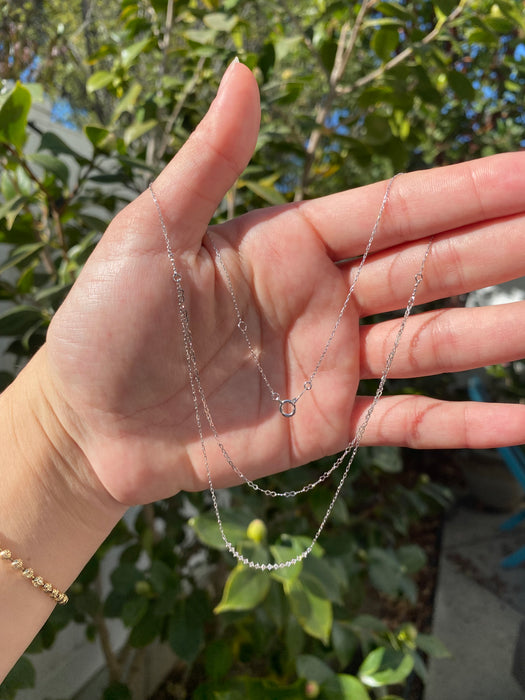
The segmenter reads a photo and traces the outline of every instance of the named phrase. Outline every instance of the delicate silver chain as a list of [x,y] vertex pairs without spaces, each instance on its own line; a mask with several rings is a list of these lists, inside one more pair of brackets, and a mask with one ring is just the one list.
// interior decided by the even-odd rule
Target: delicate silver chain
[[387,185],[380,208],[366,247],[354,277],[327,341],[311,374],[303,383],[303,387],[299,394],[290,399],[282,399],[280,394],[273,388],[268,377],[263,368],[249,338],[247,322],[242,316],[234,290],[231,278],[220,253],[209,231],[207,233],[219,264],[223,270],[237,319],[237,325],[247,344],[251,355],[263,380],[269,391],[272,400],[278,402],[280,411],[283,416],[289,418],[295,415],[297,402],[305,393],[313,388],[313,382],[328,352],[353,293],[379,227],[390,193],[394,180],[400,174],[395,174],[390,180]]
[[[185,301],[182,277],[177,268],[161,209],[156,196],[150,183],[149,188],[158,213],[169,259],[172,269],[172,278],[177,288],[178,307],[182,330],[187,367],[195,415],[210,492],[221,536],[228,551],[241,563],[251,568],[262,570],[276,570],[292,566],[306,558],[311,552],[321,533],[331,513],[348,474],[373,411],[383,392],[384,386],[408,318],[415,302],[417,290],[423,279],[424,266],[429,255],[432,243],[432,237],[426,248],[419,270],[415,276],[415,282],[392,348],[387,358],[376,393],[354,438],[334,462],[331,468],[312,483],[295,492],[276,492],[260,488],[253,481],[246,479],[233,463],[221,442],[214,425],[201,383]],[[348,462],[326,512],[309,546],[297,556],[283,562],[265,563],[255,562],[242,555],[228,539],[225,533],[213,484],[199,408],[199,395],[208,422],[223,454],[230,467],[251,486],[269,496],[292,496],[312,489],[323,481],[342,464],[345,458],[350,454]],[[326,352],[337,328],[335,325],[326,348]],[[339,323],[345,307],[347,300],[338,318]],[[365,252],[367,254],[371,244],[372,236]],[[322,356],[315,371],[317,371],[322,361]],[[382,209],[387,201],[384,197]],[[359,271],[364,263],[362,259]]]

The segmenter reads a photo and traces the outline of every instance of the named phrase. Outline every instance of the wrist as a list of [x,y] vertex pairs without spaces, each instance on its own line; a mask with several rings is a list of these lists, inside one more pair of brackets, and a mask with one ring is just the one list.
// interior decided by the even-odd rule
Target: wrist
[[58,396],[54,393],[44,347],[0,397],[0,460],[2,479],[0,494],[0,542],[3,552],[0,568],[0,683],[51,613],[56,603],[65,602],[62,596],[122,515],[125,508],[113,501],[98,482],[86,459],[58,417]]
[[3,456],[4,497],[0,532],[21,558],[35,557],[35,568],[47,565],[55,571],[55,566],[46,561],[46,552],[54,560],[68,558],[71,566],[61,567],[64,579],[58,584],[67,587],[125,512],[125,508],[111,497],[96,476],[85,456],[61,417],[67,415],[67,409],[54,387],[44,346],[0,398],[0,413],[7,439]]

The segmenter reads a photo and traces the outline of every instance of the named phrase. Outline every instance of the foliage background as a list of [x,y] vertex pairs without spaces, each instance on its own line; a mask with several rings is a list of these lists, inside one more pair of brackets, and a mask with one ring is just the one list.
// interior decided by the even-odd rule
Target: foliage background
[[[0,264],[0,336],[9,339],[8,351],[19,367],[44,342],[47,325],[112,216],[173,156],[206,111],[226,66],[236,54],[254,71],[261,89],[262,127],[254,159],[217,211],[217,222],[256,207],[313,197],[391,176],[395,171],[425,168],[519,148],[525,139],[522,95],[525,77],[524,20],[520,1],[453,0],[380,2],[201,0],[50,0],[40,3],[7,1],[0,7],[0,242],[6,257]],[[315,556],[290,570],[268,574],[233,566],[218,538],[207,495],[189,495],[142,508],[115,531],[73,586],[70,605],[56,612],[30,649],[30,654],[53,645],[57,633],[72,620],[84,624],[87,638],[101,643],[108,666],[107,698],[130,698],[143,648],[157,639],[169,644],[177,657],[176,697],[215,698],[393,698],[412,673],[425,679],[424,655],[445,655],[442,645],[407,622],[393,629],[368,613],[374,594],[417,599],[413,575],[426,563],[423,551],[409,540],[412,523],[448,501],[448,493],[425,477],[405,476],[399,450],[363,448]],[[287,509],[233,491],[223,494],[226,527],[234,544],[260,558],[293,556],[325,511],[330,495],[324,491],[308,493]],[[84,132],[88,149],[80,153],[55,133],[39,133],[29,109],[43,99],[57,120]],[[0,697],[14,698],[17,688],[35,684],[30,657],[24,657],[0,690]],[[110,594],[101,594],[100,564],[107,551],[120,546]],[[128,642],[117,654],[108,642],[108,618],[120,618],[129,631]],[[268,488],[295,489],[297,472],[273,477]],[[423,387],[435,393],[455,392],[454,380],[430,380]],[[301,470],[301,482],[324,466],[318,463]],[[4,371],[0,380],[4,386],[14,378]],[[27,149],[29,133],[38,145]],[[422,390],[413,384],[401,390]]]

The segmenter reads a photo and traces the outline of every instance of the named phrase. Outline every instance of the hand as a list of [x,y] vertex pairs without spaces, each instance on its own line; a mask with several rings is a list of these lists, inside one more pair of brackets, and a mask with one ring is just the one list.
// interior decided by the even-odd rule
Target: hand
[[[509,154],[452,167],[404,175],[396,178],[373,248],[332,346],[315,380],[314,389],[300,400],[293,420],[282,417],[260,377],[237,326],[232,301],[205,231],[217,205],[247,164],[258,136],[259,104],[256,84],[247,67],[232,63],[209,113],[185,146],[152,184],[165,220],[184,285],[201,378],[218,431],[235,464],[252,479],[338,451],[352,438],[372,399],[355,395],[360,377],[380,377],[397,328],[393,321],[359,327],[359,318],[406,306],[429,236],[435,236],[417,303],[454,295],[523,275],[525,264],[525,154]],[[119,503],[144,502],[207,486],[189,385],[175,290],[158,215],[148,190],[115,218],[51,325],[45,350],[52,384],[54,410],[82,450],[103,485]],[[380,183],[317,200],[260,210],[211,229],[227,267],[252,340],[271,383],[283,398],[298,395],[321,354],[358,263],[339,263],[363,254],[387,185]],[[525,356],[524,302],[497,308],[446,310],[410,318],[390,376],[405,377],[454,371]],[[525,442],[525,406],[449,403],[420,396],[384,397],[377,406],[362,442],[370,444],[401,444],[416,447],[484,447]],[[213,480],[219,487],[239,482],[210,439],[208,443]]]

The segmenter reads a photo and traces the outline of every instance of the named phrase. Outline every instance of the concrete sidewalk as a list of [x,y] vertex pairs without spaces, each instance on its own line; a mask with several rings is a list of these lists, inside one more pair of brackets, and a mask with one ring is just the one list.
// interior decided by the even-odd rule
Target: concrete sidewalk
[[510,532],[501,533],[498,526],[506,519],[506,515],[478,511],[460,504],[447,519],[444,528],[434,612],[433,633],[443,641],[452,655],[451,659],[431,661],[429,677],[424,696],[425,700],[525,700],[525,689],[518,682],[513,673],[513,661],[521,623],[525,620],[525,566],[504,570],[500,565],[501,558],[525,545],[525,522]]

